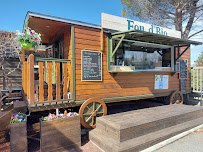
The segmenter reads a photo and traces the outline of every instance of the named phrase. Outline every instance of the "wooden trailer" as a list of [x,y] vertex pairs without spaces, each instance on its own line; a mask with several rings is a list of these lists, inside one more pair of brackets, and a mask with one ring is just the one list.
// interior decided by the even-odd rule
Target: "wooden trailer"
[[[28,26],[37,32],[42,34],[42,44],[47,46],[46,53],[46,58],[42,58],[36,57],[32,54],[26,59],[24,55],[26,51],[33,51],[31,50],[22,50],[22,84],[26,101],[31,112],[60,108],[65,108],[69,107],[80,106],[81,124],[87,128],[94,128],[96,125],[96,117],[108,114],[107,113],[106,103],[160,97],[171,97],[167,104],[174,104],[183,103],[183,94],[191,93],[190,80],[190,44],[198,45],[202,43],[177,38],[180,32],[143,23],[138,26],[138,22],[106,14],[102,14],[102,26],[98,25],[32,12],[28,12],[25,19],[29,21]],[[172,37],[174,33],[175,37]]]

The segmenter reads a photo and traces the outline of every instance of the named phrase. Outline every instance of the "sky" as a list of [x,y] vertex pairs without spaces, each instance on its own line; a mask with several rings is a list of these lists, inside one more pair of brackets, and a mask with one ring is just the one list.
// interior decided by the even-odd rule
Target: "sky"
[[[120,0],[64,0],[0,0],[1,9],[0,10],[0,30],[11,31],[16,32],[14,31],[18,30],[22,31],[24,21],[27,11],[29,11],[41,13],[56,16],[72,19],[86,22],[93,23],[101,25],[101,12],[106,13],[122,17],[122,4]],[[192,46],[191,49],[191,63],[194,64],[194,62],[198,57],[203,49],[203,45],[201,46]],[[195,38],[192,39],[195,40],[203,42],[203,36]],[[195,23],[197,24],[201,24],[202,26],[202,23]]]

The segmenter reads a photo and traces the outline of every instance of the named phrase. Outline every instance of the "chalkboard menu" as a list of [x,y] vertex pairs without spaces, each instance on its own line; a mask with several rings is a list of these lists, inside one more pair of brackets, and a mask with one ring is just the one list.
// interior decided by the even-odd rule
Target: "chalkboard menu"
[[82,63],[82,69],[81,67],[82,72],[80,73],[82,73],[81,77],[82,81],[102,81],[102,53],[100,52],[86,50],[82,50],[82,59],[81,57]]
[[186,91],[187,79],[180,79],[180,89],[182,93],[182,94],[186,94]]
[[182,60],[181,58],[180,63],[180,71],[179,78],[182,79],[187,79],[188,75],[188,69],[187,60]]

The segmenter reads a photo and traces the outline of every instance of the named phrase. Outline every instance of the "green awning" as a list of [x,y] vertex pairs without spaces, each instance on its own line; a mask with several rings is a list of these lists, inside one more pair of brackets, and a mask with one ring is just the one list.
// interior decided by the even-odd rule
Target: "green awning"
[[178,38],[176,38],[168,36],[161,35],[147,32],[133,29],[134,30],[131,30],[120,32],[111,33],[111,36],[121,35],[125,35],[124,39],[131,40],[141,41],[144,42],[160,44],[167,45],[172,45],[170,46],[179,45],[191,45],[189,44],[198,45],[202,45],[203,43],[196,41],[186,40]]

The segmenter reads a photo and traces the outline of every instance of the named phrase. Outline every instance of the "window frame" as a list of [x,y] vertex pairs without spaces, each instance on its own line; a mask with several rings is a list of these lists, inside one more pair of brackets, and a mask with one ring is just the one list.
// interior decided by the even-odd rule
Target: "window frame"
[[[125,71],[115,71],[110,69],[111,63],[113,58],[112,53],[114,53],[113,56],[117,50],[115,48],[113,51],[113,39],[118,39],[120,36],[120,40],[118,44],[119,45],[121,44],[123,40],[127,40],[129,41],[128,39],[124,39],[126,38],[122,35],[119,36],[119,35],[115,37],[112,37],[111,34],[108,34],[107,37],[107,68],[108,72],[115,73],[129,73],[146,72],[169,72],[174,73],[175,71],[175,46],[159,44],[155,43],[150,43],[141,41],[133,40],[129,40],[135,43],[143,44],[144,45],[149,47],[152,46],[156,46],[160,48],[171,48],[171,71],[155,70],[141,70]],[[118,48],[118,46],[115,47]]]

